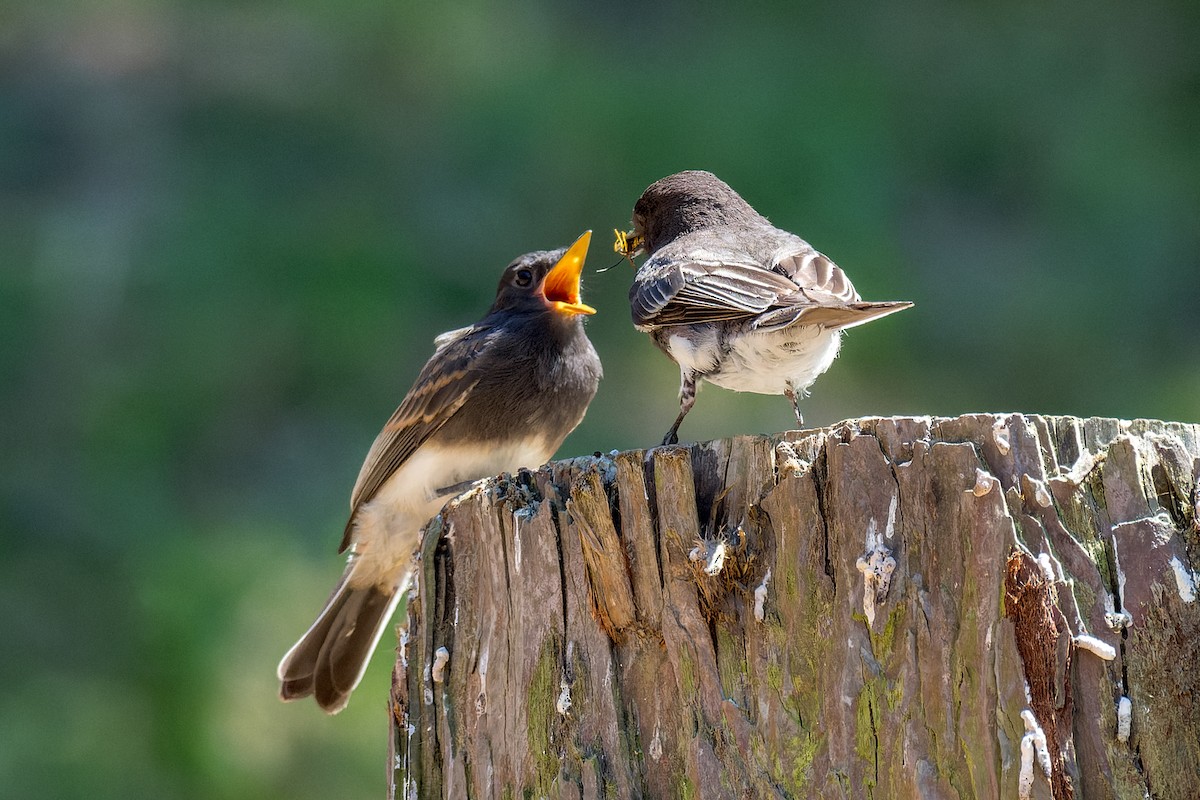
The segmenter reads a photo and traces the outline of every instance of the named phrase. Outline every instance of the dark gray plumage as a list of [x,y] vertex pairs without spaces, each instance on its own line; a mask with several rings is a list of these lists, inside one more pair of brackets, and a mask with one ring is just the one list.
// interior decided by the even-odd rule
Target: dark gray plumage
[[676,443],[680,424],[694,403],[697,381],[702,379],[731,390],[788,396],[801,423],[798,399],[812,382],[830,366],[838,351],[843,330],[910,307],[910,302],[863,302],[843,270],[797,235],[776,228],[725,183],[707,171],[686,171],[663,178],[647,188],[634,206],[632,233],[618,234],[617,251],[631,258],[642,253],[649,254],[631,286],[630,301],[634,326],[650,334],[655,343],[681,367],[680,412],[663,443]]
[[335,713],[345,706],[408,582],[421,528],[462,487],[462,482],[545,463],[583,417],[602,377],[601,363],[585,333],[581,316],[595,312],[579,298],[579,280],[590,237],[589,231],[569,249],[528,254],[513,261],[503,273],[492,309],[478,324],[439,335],[435,352],[371,447],[352,493],[350,514],[340,549],[350,551],[347,569],[315,623],[282,659],[278,669],[281,698],[289,701],[311,695],[326,712]]

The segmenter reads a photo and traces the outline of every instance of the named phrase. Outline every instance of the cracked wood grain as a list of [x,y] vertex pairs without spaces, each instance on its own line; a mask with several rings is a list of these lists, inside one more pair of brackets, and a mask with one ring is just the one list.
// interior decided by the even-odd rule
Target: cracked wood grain
[[[1200,527],[1197,522],[1200,426],[1151,421],[977,414],[954,418],[867,418],[820,429],[570,460],[484,482],[450,503],[427,530],[392,695],[392,796],[473,798],[1018,797],[1026,710],[1043,729],[1052,764],[1049,778],[1034,764],[1028,797],[1190,798],[1200,778]],[[450,655],[441,684],[431,679],[431,664],[442,646]],[[1117,739],[1117,706],[1129,700],[1129,737]]]

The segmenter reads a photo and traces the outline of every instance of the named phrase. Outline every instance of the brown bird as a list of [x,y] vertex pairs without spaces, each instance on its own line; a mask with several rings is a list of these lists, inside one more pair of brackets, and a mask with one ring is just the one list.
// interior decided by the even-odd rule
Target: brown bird
[[292,700],[311,695],[328,714],[344,708],[411,577],[412,556],[424,524],[470,480],[545,463],[582,419],[597,389],[602,372],[600,361],[584,331],[582,318],[596,312],[580,300],[580,278],[591,234],[584,233],[569,249],[530,253],[517,258],[504,270],[493,306],[479,323],[437,336],[435,352],[370,449],[351,495],[351,511],[339,551],[349,550],[348,566],[316,621],[283,658],[277,670],[282,700]]
[[732,390],[788,396],[800,425],[799,399],[820,374],[827,370],[839,351],[842,331],[912,306],[910,302],[863,302],[843,270],[801,238],[773,226],[730,187],[708,171],[684,171],[650,184],[634,206],[632,233],[617,232],[615,250],[630,259],[645,252],[649,256],[638,271],[630,292],[633,322],[679,365],[681,373],[680,413],[662,443],[676,444],[680,425],[695,401],[698,379]]

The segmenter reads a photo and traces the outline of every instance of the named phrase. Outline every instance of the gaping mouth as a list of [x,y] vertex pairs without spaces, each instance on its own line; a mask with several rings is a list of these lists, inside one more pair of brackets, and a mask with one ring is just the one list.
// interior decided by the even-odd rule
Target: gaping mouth
[[556,311],[565,314],[583,314],[590,315],[596,313],[595,309],[581,302],[580,287],[580,280],[590,241],[591,231],[586,231],[571,246],[544,278],[542,285],[542,294]]
[[631,259],[644,251],[645,240],[643,236],[636,235],[636,231],[631,231],[627,233],[618,229],[614,229],[616,240],[613,247],[614,251],[626,258]]

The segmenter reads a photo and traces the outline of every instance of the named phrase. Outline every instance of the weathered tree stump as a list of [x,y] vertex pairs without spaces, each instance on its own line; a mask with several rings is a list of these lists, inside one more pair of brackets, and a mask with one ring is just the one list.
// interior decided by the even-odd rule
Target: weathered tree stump
[[1197,798],[1200,794],[1200,604],[1196,602],[1200,548],[1196,486],[1200,469],[1200,425],[1013,415],[860,419],[829,428],[577,459],[483,483],[449,505],[428,529],[393,688],[394,795],[402,797],[722,798],[726,797]]

